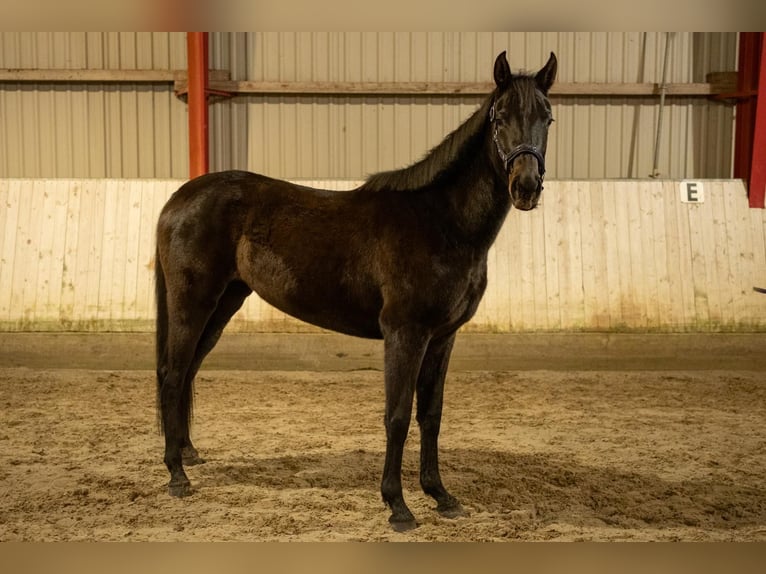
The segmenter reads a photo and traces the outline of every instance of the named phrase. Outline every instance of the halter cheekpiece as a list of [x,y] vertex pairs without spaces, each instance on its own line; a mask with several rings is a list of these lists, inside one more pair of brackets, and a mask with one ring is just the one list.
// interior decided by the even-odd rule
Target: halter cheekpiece
[[545,170],[545,159],[536,146],[525,144],[518,145],[509,152],[505,152],[498,136],[498,127],[496,123],[495,101],[492,103],[489,114],[489,121],[494,124],[493,135],[493,140],[496,146],[499,155],[503,163],[504,168],[507,173],[516,158],[522,155],[527,154],[533,155],[537,159],[540,178],[544,180]]

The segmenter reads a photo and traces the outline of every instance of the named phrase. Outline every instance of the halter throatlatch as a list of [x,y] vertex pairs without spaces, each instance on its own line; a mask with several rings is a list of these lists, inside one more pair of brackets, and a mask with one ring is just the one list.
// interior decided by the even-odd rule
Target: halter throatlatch
[[510,172],[510,168],[516,158],[525,154],[529,154],[535,157],[538,163],[539,176],[543,181],[545,173],[545,160],[543,156],[540,152],[537,147],[527,144],[521,144],[512,149],[510,152],[505,152],[498,136],[498,127],[496,123],[495,105],[494,101],[491,107],[489,116],[490,122],[494,124],[493,135],[493,140],[496,146],[499,155],[503,163],[506,173]]

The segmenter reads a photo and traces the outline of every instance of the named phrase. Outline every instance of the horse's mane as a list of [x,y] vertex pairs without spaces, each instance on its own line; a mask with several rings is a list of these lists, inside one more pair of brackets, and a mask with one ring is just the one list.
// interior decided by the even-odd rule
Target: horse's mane
[[362,189],[370,191],[403,191],[416,189],[428,186],[449,175],[461,164],[464,157],[478,144],[477,140],[481,135],[487,122],[493,97],[489,97],[484,102],[472,115],[429,152],[419,161],[406,168],[390,171],[381,172],[370,176],[362,186]]
[[[473,158],[484,129],[489,120],[489,111],[497,94],[495,90],[473,114],[420,160],[408,167],[397,170],[381,172],[370,176],[360,188],[369,191],[404,191],[423,188],[449,177],[463,167],[465,161]],[[513,93],[513,98],[522,110],[533,107],[535,99],[540,97],[533,74],[522,73],[513,75],[512,80],[506,90]]]

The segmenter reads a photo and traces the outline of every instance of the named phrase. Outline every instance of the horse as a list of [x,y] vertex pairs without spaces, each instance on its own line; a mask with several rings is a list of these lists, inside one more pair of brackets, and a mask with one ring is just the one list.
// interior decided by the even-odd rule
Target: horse
[[436,511],[447,518],[467,515],[458,500],[445,489],[439,472],[438,447],[445,378],[457,330],[473,316],[487,286],[487,255],[511,207],[524,211],[536,208],[543,188],[547,134],[553,118],[548,94],[557,73],[555,53],[537,73],[512,73],[504,50],[494,61],[494,89],[470,117],[416,163],[403,169],[374,174],[355,190],[338,192],[310,188],[249,172],[232,170],[203,175],[186,182],[170,197],[160,213],[156,234],[156,339],[158,420],[165,439],[164,462],[170,474],[168,494],[179,498],[193,493],[184,467],[204,462],[189,438],[194,379],[206,355],[214,348],[226,324],[252,292],[283,312],[313,325],[354,336],[383,340],[386,450],[380,492],[391,513],[389,523],[398,532],[418,526],[403,497],[401,474],[403,449],[410,425],[414,398],[420,433],[420,487],[437,502]]

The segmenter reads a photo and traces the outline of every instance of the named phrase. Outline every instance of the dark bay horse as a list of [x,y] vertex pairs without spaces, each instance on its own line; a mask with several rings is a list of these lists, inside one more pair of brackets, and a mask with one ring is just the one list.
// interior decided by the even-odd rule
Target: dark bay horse
[[542,190],[547,135],[552,116],[547,95],[555,79],[557,63],[554,53],[537,74],[512,74],[504,51],[493,64],[496,88],[476,112],[417,163],[405,169],[376,174],[355,190],[344,192],[317,190],[242,171],[214,173],[195,178],[178,189],[164,206],[158,222],[156,260],[158,409],[165,438],[165,463],[170,473],[169,494],[180,497],[192,493],[183,466],[202,462],[189,437],[193,381],[202,361],[215,345],[228,321],[253,291],[276,308],[309,323],[346,334],[384,340],[384,357],[386,450],[381,489],[383,499],[391,510],[390,522],[397,531],[417,526],[403,498],[401,479],[402,454],[411,419],[413,397],[417,397],[416,418],[420,428],[420,482],[423,490],[437,501],[436,511],[451,518],[462,514],[461,505],[443,486],[438,467],[438,442],[445,377],[457,330],[474,315],[487,283],[487,254],[511,206],[524,211],[536,208]]

